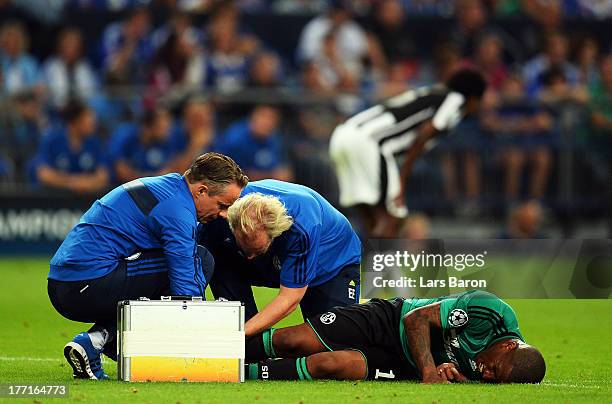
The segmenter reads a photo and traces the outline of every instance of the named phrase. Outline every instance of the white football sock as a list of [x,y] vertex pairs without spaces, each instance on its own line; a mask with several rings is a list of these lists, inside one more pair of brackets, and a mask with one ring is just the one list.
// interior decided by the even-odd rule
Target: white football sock
[[109,333],[105,330],[107,329],[101,329],[100,331],[88,332],[88,334],[95,349],[100,350],[102,350],[104,346],[107,342],[108,341]]

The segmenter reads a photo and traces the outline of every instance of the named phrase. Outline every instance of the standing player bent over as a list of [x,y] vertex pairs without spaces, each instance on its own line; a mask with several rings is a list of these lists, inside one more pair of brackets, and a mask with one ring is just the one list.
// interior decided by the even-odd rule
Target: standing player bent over
[[[392,237],[397,234],[403,218],[407,215],[405,200],[406,185],[414,163],[417,158],[435,145],[434,138],[454,128],[464,117],[477,111],[486,85],[481,73],[468,69],[461,69],[452,75],[446,85],[407,91],[352,117],[335,129],[330,140],[330,156],[334,164],[340,190],[340,204],[344,207],[358,207],[368,234],[372,237]],[[402,155],[404,159],[400,169],[397,158]]]
[[[251,379],[290,380],[330,379],[343,380],[420,380],[424,383],[462,382],[467,380],[500,383],[539,383],[545,375],[545,361],[537,349],[525,343],[514,312],[508,304],[488,292],[474,290],[456,295],[434,299],[373,299],[364,304],[335,308],[321,315],[309,318],[306,323],[297,326],[267,331],[247,340],[246,349],[247,361],[256,363],[248,365],[247,373]],[[277,357],[294,359],[263,359]]]

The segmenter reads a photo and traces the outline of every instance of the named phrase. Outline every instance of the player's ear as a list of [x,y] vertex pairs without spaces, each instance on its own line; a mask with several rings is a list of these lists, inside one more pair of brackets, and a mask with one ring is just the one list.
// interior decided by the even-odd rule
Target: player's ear
[[209,193],[208,192],[208,187],[204,184],[200,184],[197,188],[197,192],[198,196]]
[[515,340],[511,339],[510,339],[502,342],[502,346],[505,350],[510,351],[512,351],[518,348],[519,346],[519,342]]

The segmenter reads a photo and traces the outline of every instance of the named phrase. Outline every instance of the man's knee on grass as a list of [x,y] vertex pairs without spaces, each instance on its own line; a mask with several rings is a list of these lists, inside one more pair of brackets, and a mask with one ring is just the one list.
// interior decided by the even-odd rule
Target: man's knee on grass
[[325,351],[324,347],[312,329],[308,324],[302,324],[297,326],[279,329],[275,331],[272,337],[272,342],[273,348],[278,357],[296,357],[303,356]]
[[367,372],[365,359],[361,353],[357,351],[335,351],[333,352],[324,352],[312,355],[307,358],[306,363],[309,371],[313,378],[320,379],[351,380],[361,380],[365,378]]
[[278,329],[272,328],[261,333],[250,337],[246,339],[246,356],[247,362],[254,362],[269,358],[296,358],[310,355],[314,353],[326,351],[324,347],[312,329],[308,324],[300,324],[302,325]]

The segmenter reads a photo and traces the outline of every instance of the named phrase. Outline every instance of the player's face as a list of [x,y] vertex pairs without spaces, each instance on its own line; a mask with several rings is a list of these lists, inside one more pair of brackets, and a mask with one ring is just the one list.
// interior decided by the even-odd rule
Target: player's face
[[223,192],[212,196],[208,195],[208,188],[205,187],[196,194],[195,202],[198,220],[199,222],[204,223],[209,222],[220,217],[227,218],[227,209],[237,200],[240,195],[241,189],[237,184],[233,183],[226,186]]
[[513,353],[519,346],[519,342],[515,340],[505,340],[494,344],[477,356],[476,361],[477,368],[481,373],[483,382],[492,383],[503,383],[508,380],[513,367],[512,363]]
[[238,230],[234,232],[234,233],[238,246],[242,251],[247,259],[252,259],[258,256],[265,254],[271,245],[272,241],[266,232],[262,230],[256,230],[248,234]]

